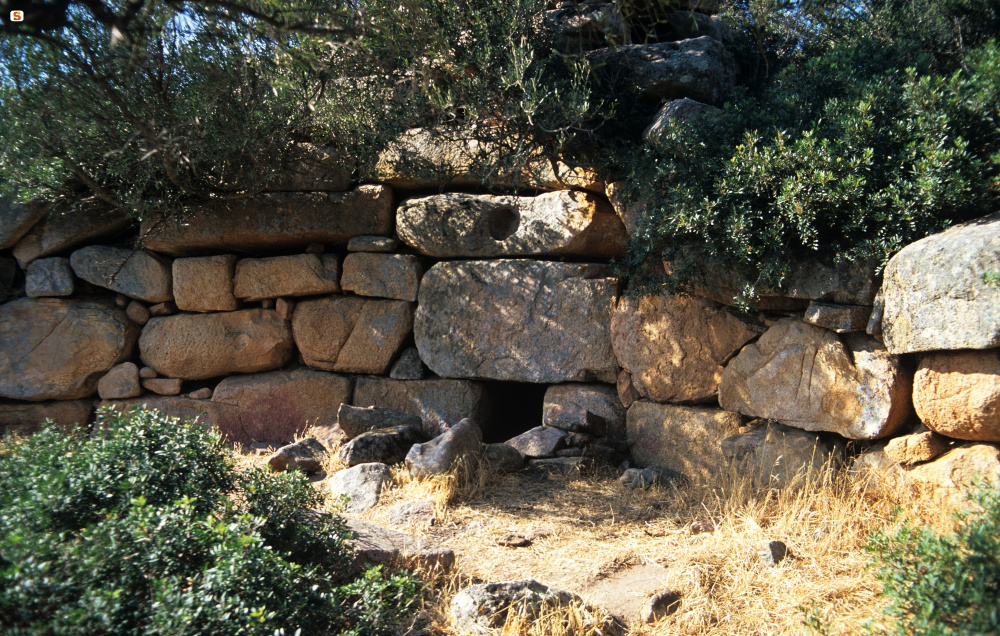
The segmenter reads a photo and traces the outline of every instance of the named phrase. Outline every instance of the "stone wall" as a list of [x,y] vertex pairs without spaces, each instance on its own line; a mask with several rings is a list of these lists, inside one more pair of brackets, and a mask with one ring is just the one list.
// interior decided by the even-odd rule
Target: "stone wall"
[[[787,484],[823,461],[844,462],[846,441],[866,451],[855,464],[899,467],[920,480],[1000,472],[1000,288],[990,282],[1000,269],[1000,215],[951,229],[902,249],[878,277],[873,266],[800,263],[782,290],[764,290],[760,313],[744,316],[725,304],[740,283],[710,271],[696,296],[626,297],[608,262],[623,253],[637,213],[616,198],[622,184],[603,184],[588,168],[544,161],[528,175],[508,175],[510,195],[486,194],[469,170],[474,154],[490,151],[465,139],[413,129],[382,155],[374,182],[354,185],[350,164],[330,149],[301,145],[301,166],[272,193],[134,224],[120,214],[96,208],[62,218],[44,207],[0,203],[0,428],[31,433],[47,418],[64,425],[89,421],[96,406],[144,404],[217,427],[234,443],[281,445],[312,425],[323,437],[345,439],[337,414],[342,404],[391,409],[419,417],[425,438],[436,436],[467,417],[478,423],[486,438],[505,438],[528,459],[560,458],[571,465],[591,458],[671,469],[695,480],[707,479],[739,460],[766,479]],[[702,116],[732,88],[738,66],[723,44],[728,34],[720,27],[696,37],[647,46],[608,43],[583,18],[546,13],[556,32],[593,51],[587,54],[631,77],[639,98],[664,100],[663,109],[645,133],[651,139],[673,117]],[[541,404],[509,398],[524,384],[547,386]],[[925,463],[943,455],[936,469]]]

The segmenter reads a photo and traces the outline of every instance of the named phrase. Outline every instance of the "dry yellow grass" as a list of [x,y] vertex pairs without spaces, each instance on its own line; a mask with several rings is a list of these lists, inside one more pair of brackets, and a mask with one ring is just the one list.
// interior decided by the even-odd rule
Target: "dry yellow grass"
[[[714,634],[739,635],[813,633],[802,623],[807,611],[821,620],[830,634],[860,634],[869,619],[880,619],[885,602],[863,546],[872,532],[889,526],[894,508],[902,505],[911,517],[946,528],[951,517],[910,491],[892,491],[844,471],[831,471],[797,489],[772,490],[755,487],[750,478],[731,467],[709,485],[630,490],[617,482],[614,470],[582,476],[541,478],[537,473],[498,474],[487,466],[466,474],[417,482],[399,466],[379,505],[361,516],[366,520],[388,525],[388,510],[400,502],[426,500],[434,502],[436,523],[398,528],[455,549],[458,572],[431,581],[435,596],[424,612],[421,634],[455,634],[449,623],[449,600],[468,584],[530,578],[577,593],[597,605],[587,592],[643,564],[662,568],[658,589],[674,589],[683,595],[678,611],[653,625],[633,623],[627,633],[636,636]],[[502,633],[589,636],[608,633],[579,607],[531,624],[512,614]],[[775,568],[760,564],[757,554],[770,539],[784,541],[792,555]],[[497,540],[511,533],[535,537],[528,547],[504,547]],[[340,467],[331,459],[329,472]]]

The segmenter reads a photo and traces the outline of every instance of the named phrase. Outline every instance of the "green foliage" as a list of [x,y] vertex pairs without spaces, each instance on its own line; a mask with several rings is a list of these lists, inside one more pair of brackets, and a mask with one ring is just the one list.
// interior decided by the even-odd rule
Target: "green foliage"
[[906,522],[895,531],[875,533],[866,547],[873,555],[873,562],[879,566],[878,576],[883,585],[883,593],[892,601],[886,611],[892,622],[886,632],[891,634],[964,635],[997,633],[1000,628],[1000,491],[995,484],[979,484],[969,497],[978,507],[959,515],[959,528],[953,533],[942,537],[926,527],[917,528]]
[[321,504],[320,497],[298,472],[272,476],[259,469],[238,471],[216,434],[155,412],[135,411],[124,414],[104,411],[92,435],[50,427],[26,440],[0,442],[0,614],[0,634],[262,634],[333,631],[362,634],[385,634],[394,620],[406,617],[420,593],[417,581],[409,574],[388,575],[373,569],[354,581],[347,575],[351,552],[345,541],[347,533],[340,518],[312,510]]
[[[662,256],[675,267],[672,286],[682,288],[698,281],[683,266],[685,262],[714,263],[720,271],[732,272],[736,290],[751,298],[762,286],[779,286],[798,257],[834,256],[840,260],[880,263],[906,244],[953,223],[995,211],[1000,168],[1000,49],[989,37],[995,34],[1000,14],[992,4],[973,0],[947,3],[900,3],[883,1],[858,6],[823,1],[788,13],[766,30],[752,5],[745,8],[743,30],[764,48],[769,74],[737,90],[717,115],[675,124],[655,143],[639,148],[626,172],[632,201],[643,204],[645,212],[624,269],[635,278],[643,278],[642,268]],[[781,15],[781,3],[773,2],[767,16]],[[647,285],[657,286],[664,280],[645,276]]]

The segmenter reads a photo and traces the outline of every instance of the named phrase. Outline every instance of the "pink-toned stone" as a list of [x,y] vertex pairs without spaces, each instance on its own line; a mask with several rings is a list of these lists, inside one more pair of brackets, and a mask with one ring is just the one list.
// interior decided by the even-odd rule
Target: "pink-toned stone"
[[156,370],[150,367],[142,367],[139,371],[139,377],[144,379],[157,377],[157,374]]
[[141,394],[138,367],[132,362],[124,362],[113,367],[99,380],[97,388],[100,399],[119,399],[136,397]]
[[242,259],[236,263],[234,283],[234,293],[236,297],[249,301],[277,298],[283,296],[296,296],[326,294],[340,291],[339,276],[339,264],[335,254],[300,254],[298,255]]
[[424,270],[420,262],[414,255],[392,254],[383,254],[367,252],[356,252],[347,255],[344,261],[341,284],[344,290],[363,296],[388,298],[416,302],[419,282]]
[[293,315],[296,303],[292,300],[284,298],[278,298],[275,303],[275,309],[279,315],[283,320],[290,321]]
[[[126,307],[126,313],[130,320],[140,326],[146,325],[151,316],[149,310],[142,304],[137,301],[131,301]],[[130,396],[121,396],[125,398]]]
[[197,312],[232,311],[239,308],[239,302],[233,293],[233,281],[237,256],[229,254],[175,259],[172,265],[174,300],[179,310]]
[[177,395],[181,392],[181,380],[176,378],[155,378],[151,379],[142,379],[142,387],[157,394],[166,396]]
[[19,435],[27,435],[40,431],[48,419],[62,427],[69,427],[88,424],[91,420],[94,408],[92,399],[80,399],[78,400],[62,400],[46,402],[0,402],[0,435],[7,431]]
[[917,414],[923,423],[933,430],[948,437],[967,440],[1000,442],[1000,348],[977,351],[937,352],[922,357],[915,375],[913,401]]

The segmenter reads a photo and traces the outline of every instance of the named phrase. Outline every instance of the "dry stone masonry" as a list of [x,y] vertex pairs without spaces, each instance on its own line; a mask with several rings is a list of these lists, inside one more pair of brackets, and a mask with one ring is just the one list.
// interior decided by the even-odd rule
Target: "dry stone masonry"
[[[374,504],[391,474],[388,464],[405,460],[413,476],[422,477],[485,461],[498,468],[573,472],[596,461],[631,470],[624,481],[631,484],[708,482],[734,463],[771,486],[795,485],[827,465],[890,466],[893,474],[955,493],[976,474],[1000,476],[1000,216],[992,216],[925,238],[898,252],[879,277],[875,263],[797,262],[780,289],[763,289],[755,315],[732,308],[734,293],[750,282],[703,266],[696,250],[663,268],[702,267],[701,284],[688,295],[629,296],[610,265],[638,235],[640,214],[656,193],[642,193],[643,184],[609,183],[583,162],[522,146],[522,169],[499,163],[486,184],[481,163],[505,152],[498,142],[478,141],[466,127],[410,129],[383,150],[368,179],[333,147],[295,144],[273,189],[247,199],[146,219],[137,227],[120,212],[95,206],[70,215],[0,199],[0,430],[31,434],[48,419],[65,426],[91,422],[95,406],[155,408],[218,428],[232,443],[283,446],[312,430],[311,449],[340,448],[341,458],[355,467],[330,481],[335,493],[353,492],[357,511]],[[728,47],[733,34],[707,10],[678,11],[656,26],[654,43],[636,44],[615,4],[566,2],[537,16],[534,25],[558,49],[583,54],[597,73],[621,82],[639,99],[659,100],[659,115],[636,129],[653,145],[675,120],[712,117],[735,83],[740,66]],[[300,466],[285,449],[274,466]],[[626,206],[622,193],[636,185],[642,195]]]

